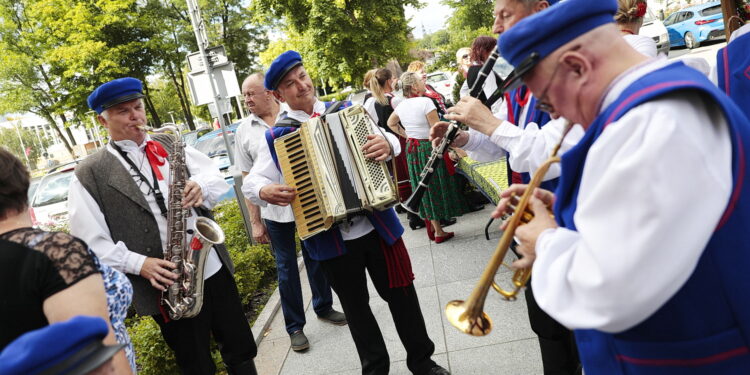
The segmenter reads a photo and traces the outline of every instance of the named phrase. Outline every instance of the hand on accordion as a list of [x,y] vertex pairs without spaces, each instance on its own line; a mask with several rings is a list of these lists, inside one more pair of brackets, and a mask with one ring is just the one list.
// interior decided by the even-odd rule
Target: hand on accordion
[[289,205],[296,195],[295,189],[287,185],[279,184],[269,184],[260,189],[259,194],[260,198],[268,203],[281,206],[285,206]]
[[365,157],[378,161],[385,161],[390,156],[391,152],[391,145],[384,136],[378,135],[374,135],[372,134],[367,136],[368,141],[362,146],[362,150],[364,153]]

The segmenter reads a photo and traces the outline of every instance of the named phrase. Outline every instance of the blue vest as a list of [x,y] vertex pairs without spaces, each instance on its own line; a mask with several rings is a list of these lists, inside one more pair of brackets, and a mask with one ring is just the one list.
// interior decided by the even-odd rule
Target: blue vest
[[[548,113],[536,109],[536,104],[537,100],[533,95],[529,94],[527,103],[521,103],[520,99],[525,97],[529,89],[525,85],[511,91],[511,92],[506,98],[509,102],[509,112],[508,110],[509,121],[519,126],[521,116],[525,107],[529,108],[525,117],[524,127],[530,123],[534,122],[541,128],[551,121],[551,117]],[[553,192],[557,186],[559,178],[541,182],[540,187]],[[531,177],[530,173],[519,173],[524,184],[530,183]],[[509,171],[513,172],[509,167]]]
[[[347,250],[344,244],[344,241],[340,231],[337,227],[333,227],[332,229],[313,236],[303,241],[312,259],[320,261],[337,257],[345,254]],[[383,211],[379,211],[375,210],[370,214],[365,215],[383,240],[390,246],[403,235],[404,229],[399,220],[394,210],[391,208]],[[273,143],[275,139],[299,129],[295,127],[274,127],[266,131],[266,139],[272,157],[278,169],[278,160],[275,148]],[[342,107],[342,108],[350,106],[346,102]],[[332,103],[326,101],[326,108]]]
[[745,115],[750,119],[750,34],[744,34],[731,42],[717,53],[718,84],[720,89],[733,99],[739,108],[744,111]]
[[[575,336],[586,374],[660,374],[750,374],[750,262],[750,242],[746,233],[750,227],[750,173],[745,169],[749,159],[744,150],[750,143],[750,131],[748,120],[736,106],[700,73],[678,62],[646,75],[627,88],[590,126],[579,143],[562,156],[562,174],[556,194],[555,215],[559,225],[576,231],[574,217],[581,178],[588,151],[608,124],[619,119],[632,108],[666,94],[682,90],[698,91],[721,107],[729,123],[732,148],[733,190],[730,201],[720,223],[705,223],[717,227],[691,276],[678,292],[646,320],[623,332],[614,334],[593,330],[575,330]],[[649,274],[632,276],[648,278]],[[688,201],[685,214],[690,214]]]

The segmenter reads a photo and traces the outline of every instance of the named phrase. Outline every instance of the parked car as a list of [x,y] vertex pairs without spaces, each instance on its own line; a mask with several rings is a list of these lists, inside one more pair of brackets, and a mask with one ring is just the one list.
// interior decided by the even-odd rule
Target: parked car
[[31,215],[34,226],[51,227],[68,221],[68,192],[75,168],[79,161],[65,164],[50,169],[44,177],[40,180],[29,206],[29,211]]
[[[230,163],[229,156],[221,128],[202,135],[204,136],[199,137],[193,147],[210,157],[219,168],[227,183],[234,187],[233,170]],[[227,140],[232,151],[234,151],[235,139],[235,133],[241,122],[234,122],[226,128]],[[234,197],[234,190],[232,188],[219,199],[221,200],[229,199]]]
[[712,2],[686,8],[672,14],[664,20],[664,24],[667,28],[669,35],[670,43],[672,47],[685,46],[690,49],[699,47],[702,42],[725,38],[725,29],[720,0]]
[[28,195],[27,193],[29,203],[31,202],[33,198],[37,188],[38,187],[41,180],[42,179],[38,177],[36,178],[32,178],[30,182],[30,185],[28,191]]
[[649,7],[645,16],[643,24],[639,32],[640,35],[651,37],[657,45],[657,53],[667,55],[671,46],[668,31],[663,22],[656,18]]
[[454,82],[450,74],[445,72],[434,72],[427,75],[426,84],[430,85],[439,93],[445,97],[446,106],[450,106],[453,105],[451,98],[452,98],[452,94],[453,86]]
[[199,137],[211,131],[211,128],[207,127],[202,127],[204,128],[199,128],[195,130],[187,132],[182,134],[183,140],[186,145],[193,146],[197,141]]

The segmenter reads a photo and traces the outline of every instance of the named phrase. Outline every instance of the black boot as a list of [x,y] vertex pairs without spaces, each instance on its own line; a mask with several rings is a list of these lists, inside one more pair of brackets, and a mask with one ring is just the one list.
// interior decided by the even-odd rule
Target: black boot
[[253,359],[251,359],[236,365],[232,366],[225,363],[225,366],[229,375],[257,375],[257,371]]
[[425,227],[425,223],[423,219],[422,219],[417,215],[410,212],[407,212],[407,216],[409,221],[409,227],[413,230],[420,229]]

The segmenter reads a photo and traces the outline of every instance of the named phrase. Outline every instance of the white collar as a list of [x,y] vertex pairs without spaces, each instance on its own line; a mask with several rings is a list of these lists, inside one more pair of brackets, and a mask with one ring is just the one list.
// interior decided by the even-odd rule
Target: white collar
[[146,134],[142,143],[138,144],[131,140],[127,140],[111,141],[118,146],[124,151],[133,151],[138,150],[143,151],[145,148],[147,142],[151,140],[150,134]]
[[[301,110],[292,110],[291,108],[287,114],[288,117],[300,122],[304,122],[310,119],[312,115],[305,112]],[[326,108],[325,103],[321,101],[316,98],[316,100],[313,106],[313,113],[317,113],[321,114],[325,112]]]

